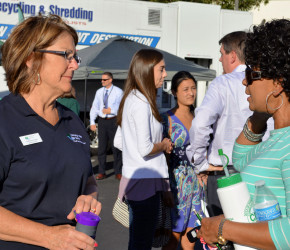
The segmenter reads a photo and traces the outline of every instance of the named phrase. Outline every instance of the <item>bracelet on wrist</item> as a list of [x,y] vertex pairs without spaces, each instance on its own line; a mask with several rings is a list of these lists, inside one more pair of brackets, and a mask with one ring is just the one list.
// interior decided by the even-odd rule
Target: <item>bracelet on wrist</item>
[[262,140],[262,138],[264,135],[267,129],[267,126],[266,129],[260,134],[256,134],[250,130],[248,126],[248,122],[250,118],[251,117],[249,117],[246,122],[243,128],[243,133],[247,140],[254,142],[258,142],[258,141]]
[[227,222],[227,219],[225,218],[223,219],[222,219],[219,225],[218,232],[218,243],[221,245],[225,245],[227,244],[227,240],[222,236],[222,232],[223,226],[226,220]]

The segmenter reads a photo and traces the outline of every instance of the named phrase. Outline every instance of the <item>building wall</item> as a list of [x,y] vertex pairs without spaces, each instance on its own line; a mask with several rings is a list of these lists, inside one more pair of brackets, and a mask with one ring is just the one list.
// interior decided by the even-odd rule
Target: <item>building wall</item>
[[5,74],[3,67],[0,66],[0,98],[1,98],[9,93],[8,90],[8,89],[5,79],[4,72]]
[[216,69],[219,46],[218,47],[218,42],[220,35],[220,6],[216,5],[198,4],[199,3],[191,4],[184,2],[178,2],[175,4],[179,7],[178,10],[178,32],[176,38],[178,42],[177,47],[177,55],[183,58],[196,58],[209,59],[213,60],[213,65],[212,63],[211,68]]
[[290,0],[270,0],[268,4],[266,5],[262,4],[259,8],[255,8],[250,12],[253,13],[253,24],[257,25],[261,23],[263,19],[264,20],[269,21],[273,19],[279,19],[283,18],[290,19]]
[[[218,42],[222,36],[232,31],[248,29],[252,22],[252,14],[247,12],[221,10],[220,6],[186,2],[176,2],[167,4],[141,1],[119,0],[64,0],[60,1],[54,0],[31,0],[20,2],[24,11],[24,16],[36,15],[40,11],[46,14],[50,12],[61,15],[67,22],[77,30],[80,42],[76,49],[80,49],[106,40],[113,36],[120,35],[144,44],[161,49],[186,59],[193,61],[217,71],[217,75],[222,74],[222,69],[219,60],[220,55]],[[18,14],[15,5],[19,2],[15,0],[0,0],[0,39],[6,39],[9,32],[18,21]],[[201,82],[199,85],[198,98],[200,103],[206,90],[207,82]],[[0,88],[5,85],[0,75]]]

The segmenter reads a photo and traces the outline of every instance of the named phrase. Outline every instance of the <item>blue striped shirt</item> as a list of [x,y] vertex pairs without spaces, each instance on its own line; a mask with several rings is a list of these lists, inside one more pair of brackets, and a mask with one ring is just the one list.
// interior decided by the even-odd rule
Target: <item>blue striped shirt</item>
[[251,196],[253,198],[255,191],[255,182],[262,179],[265,180],[266,185],[274,194],[277,198],[280,206],[283,218],[274,220],[268,222],[269,230],[273,241],[277,249],[290,249],[290,127],[277,129],[270,132],[270,136],[267,140],[256,145],[243,145],[235,143],[232,156],[234,167],[241,172],[242,179],[246,182]]

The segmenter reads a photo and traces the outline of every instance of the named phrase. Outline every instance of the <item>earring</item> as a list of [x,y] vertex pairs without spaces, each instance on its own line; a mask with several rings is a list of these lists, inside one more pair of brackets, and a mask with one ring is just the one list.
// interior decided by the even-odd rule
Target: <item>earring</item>
[[282,100],[281,104],[277,107],[276,108],[272,108],[268,103],[268,101],[269,97],[276,91],[273,91],[269,93],[266,98],[266,105],[267,109],[269,109],[273,111],[275,111],[279,109],[280,109],[283,104],[283,97],[280,93],[279,96],[281,96]]
[[37,73],[37,80],[36,85],[39,85],[40,83],[40,75],[41,74]]

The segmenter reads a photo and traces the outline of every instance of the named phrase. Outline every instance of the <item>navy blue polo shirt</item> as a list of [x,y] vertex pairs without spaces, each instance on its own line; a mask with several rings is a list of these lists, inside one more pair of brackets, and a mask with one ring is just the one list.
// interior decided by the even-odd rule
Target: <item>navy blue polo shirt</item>
[[[0,101],[0,206],[28,219],[51,226],[54,225],[69,224],[73,225],[75,222],[71,221],[66,218],[75,204],[77,197],[84,193],[87,180],[93,173],[90,159],[89,138],[82,121],[70,110],[57,102],[56,103],[60,119],[57,124],[53,126],[35,113],[22,96],[10,94]],[[41,249],[41,248],[19,243],[0,241],[0,249]]]

